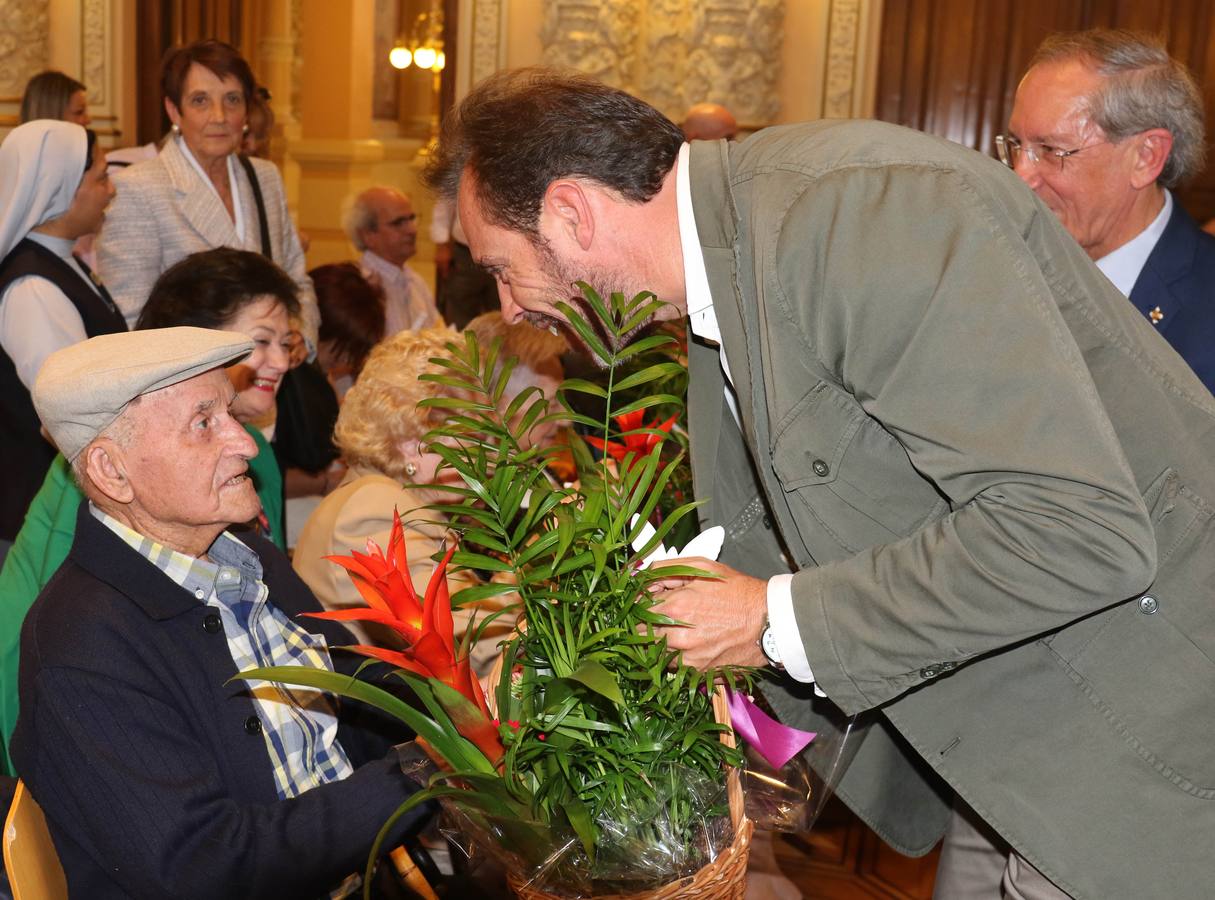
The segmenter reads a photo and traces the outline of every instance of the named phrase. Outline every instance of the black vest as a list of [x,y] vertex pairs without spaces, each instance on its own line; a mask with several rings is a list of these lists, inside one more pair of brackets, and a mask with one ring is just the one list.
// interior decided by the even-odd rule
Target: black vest
[[[0,495],[0,539],[13,540],[22,525],[29,504],[41,486],[56,451],[40,434],[40,424],[29,391],[18,377],[14,364],[7,352],[0,348],[0,445],[4,471]],[[18,279],[27,276],[42,277],[60,289],[78,311],[88,336],[127,331],[126,322],[100,284],[101,297],[85,283],[83,273],[54,253],[34,241],[26,239],[16,245],[0,265],[0,304],[9,286]]]

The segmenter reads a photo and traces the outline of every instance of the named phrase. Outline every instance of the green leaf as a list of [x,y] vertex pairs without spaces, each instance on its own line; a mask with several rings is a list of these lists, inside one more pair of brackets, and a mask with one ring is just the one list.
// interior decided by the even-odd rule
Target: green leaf
[[622,379],[614,385],[614,390],[621,391],[643,384],[647,384],[683,372],[683,368],[674,362],[663,362],[649,366]]
[[[447,731],[437,722],[389,692],[347,675],[305,666],[270,666],[247,670],[228,680],[265,681],[315,688],[368,704],[402,721],[420,737],[427,741],[441,755],[454,764],[471,768],[478,767],[474,758],[479,756],[482,764],[493,768],[472,743],[464,740],[465,747],[450,738]],[[471,759],[468,751],[469,747],[472,751]]]
[[639,399],[612,411],[613,416],[625,415],[632,412],[672,403],[679,403],[679,399],[672,394],[654,394]]
[[608,393],[604,388],[599,385],[587,380],[579,378],[567,378],[561,384],[561,390],[566,391],[571,391],[591,395],[603,399],[608,399]]
[[606,365],[610,365],[612,361],[612,354],[595,332],[591,324],[567,303],[558,301],[555,306],[566,318],[570,326],[582,340],[588,349],[602,362]]
[[575,797],[570,796],[563,804],[562,808],[569,823],[581,841],[591,863],[594,863],[598,832],[597,828],[589,812],[584,804]]
[[479,584],[464,588],[456,592],[451,596],[451,603],[453,607],[460,607],[492,598],[512,594],[515,590],[515,584],[492,582],[491,583]]
[[572,680],[577,681],[616,704],[621,704],[625,702],[617,680],[613,674],[600,664],[592,660],[582,662],[568,677]]
[[471,400],[442,396],[422,399],[415,405],[420,408],[459,409],[464,410],[495,411],[492,405]]
[[452,562],[457,565],[475,569],[496,572],[509,572],[513,570],[510,563],[488,555],[458,549],[452,558]]
[[636,355],[643,354],[664,346],[677,344],[675,338],[666,334],[656,334],[638,340],[621,349],[617,354],[617,359],[622,362]]

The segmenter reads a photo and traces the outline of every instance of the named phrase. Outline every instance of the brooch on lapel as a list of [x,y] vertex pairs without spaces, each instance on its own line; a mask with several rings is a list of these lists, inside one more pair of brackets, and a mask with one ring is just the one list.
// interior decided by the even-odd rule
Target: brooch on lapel
[[1164,314],[1158,305],[1148,312],[1148,316],[1153,325],[1158,325],[1160,321],[1164,318]]

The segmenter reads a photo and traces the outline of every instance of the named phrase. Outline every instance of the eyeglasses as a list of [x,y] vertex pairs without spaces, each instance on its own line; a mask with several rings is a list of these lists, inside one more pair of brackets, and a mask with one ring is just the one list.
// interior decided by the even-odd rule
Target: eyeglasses
[[1001,134],[995,137],[998,156],[1001,162],[1014,170],[1019,164],[1023,154],[1033,165],[1044,164],[1060,172],[1064,167],[1065,160],[1076,154],[1106,141],[1100,141],[1086,146],[1068,150],[1057,148],[1048,144],[1021,143],[1017,138]]

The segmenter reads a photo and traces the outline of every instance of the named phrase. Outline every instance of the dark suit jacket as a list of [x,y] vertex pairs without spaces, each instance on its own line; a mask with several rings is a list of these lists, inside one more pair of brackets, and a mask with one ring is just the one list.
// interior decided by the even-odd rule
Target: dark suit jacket
[[[378,829],[413,789],[390,750],[391,728],[350,703],[342,704],[339,737],[356,770],[347,780],[318,787],[288,801],[278,800],[264,738],[244,682],[225,683],[236,673],[223,630],[214,628],[214,610],[197,601],[95,519],[82,503],[72,551],[29,612],[22,631],[19,716],[11,747],[16,768],[45,813],[74,898],[158,897],[316,897],[362,867]],[[261,558],[271,601],[291,616],[320,608],[279,550],[260,538],[241,537]],[[325,636],[331,646],[350,643],[350,635],[334,623],[311,620],[306,627]],[[349,653],[335,652],[335,666],[353,668]]]
[[1147,261],[1130,294],[1130,300],[1146,317],[1157,307],[1163,315],[1156,328],[1187,362],[1207,387],[1215,393],[1215,237],[1203,232],[1175,198],[1173,210],[1165,229]]

